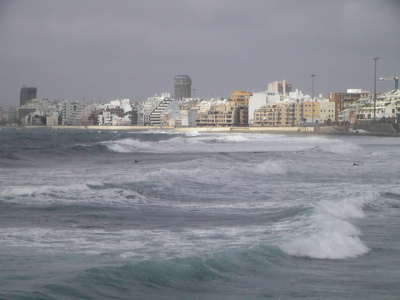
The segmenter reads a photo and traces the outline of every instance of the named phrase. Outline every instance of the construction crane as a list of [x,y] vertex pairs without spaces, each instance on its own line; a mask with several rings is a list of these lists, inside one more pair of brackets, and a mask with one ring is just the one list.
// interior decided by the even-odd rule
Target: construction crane
[[379,78],[380,81],[389,80],[394,80],[395,82],[395,88],[397,91],[398,87],[398,81],[399,77],[397,76],[391,76],[393,77],[389,77],[383,78],[384,77]]

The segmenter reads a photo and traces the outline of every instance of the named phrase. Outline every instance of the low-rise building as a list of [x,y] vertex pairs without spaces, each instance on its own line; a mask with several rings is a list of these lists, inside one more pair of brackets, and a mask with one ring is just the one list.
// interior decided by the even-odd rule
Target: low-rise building
[[57,113],[54,114],[46,117],[46,125],[49,126],[55,126],[59,125],[59,114]]
[[60,103],[56,101],[50,101],[47,99],[33,99],[26,101],[26,103],[20,106],[18,109],[17,117],[23,124],[46,125],[46,116],[52,116],[55,114],[59,115],[60,107]]
[[17,120],[17,108],[15,107],[0,107],[0,125],[3,125],[10,124],[10,125]]

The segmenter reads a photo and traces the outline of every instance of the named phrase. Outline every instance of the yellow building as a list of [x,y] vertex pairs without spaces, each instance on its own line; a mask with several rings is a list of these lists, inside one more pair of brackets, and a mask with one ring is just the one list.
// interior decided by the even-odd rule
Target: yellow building
[[336,115],[335,102],[320,102],[320,121],[324,123],[334,122],[336,118]]
[[281,102],[277,103],[269,103],[265,106],[255,111],[253,126],[274,126],[278,127],[299,125],[301,121],[303,112],[303,103],[291,102]]
[[235,103],[229,101],[225,103],[211,106],[208,111],[201,111],[197,114],[196,119],[196,126],[237,126],[239,125],[238,119],[239,121],[239,110]]
[[253,95],[251,92],[241,91],[236,91],[231,94],[231,100],[239,105],[247,105],[248,107],[249,101],[249,97]]
[[308,102],[304,102],[303,107],[303,118],[307,120],[307,122],[311,122],[320,121],[320,102],[312,101]]
[[238,115],[239,113],[238,120],[238,126],[247,126],[248,124],[249,103],[249,97],[253,95],[251,92],[241,91],[236,91],[231,94],[231,101],[237,108],[238,106]]

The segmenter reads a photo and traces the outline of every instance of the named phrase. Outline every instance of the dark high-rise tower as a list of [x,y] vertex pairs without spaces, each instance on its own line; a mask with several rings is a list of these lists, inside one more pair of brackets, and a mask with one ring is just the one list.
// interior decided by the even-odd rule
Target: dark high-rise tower
[[35,87],[27,87],[23,86],[21,89],[20,94],[20,106],[24,105],[28,101],[32,99],[36,99],[37,97],[37,88]]
[[191,86],[192,82],[190,77],[186,75],[177,75],[174,79],[174,97],[176,100],[180,100],[183,98],[191,98]]

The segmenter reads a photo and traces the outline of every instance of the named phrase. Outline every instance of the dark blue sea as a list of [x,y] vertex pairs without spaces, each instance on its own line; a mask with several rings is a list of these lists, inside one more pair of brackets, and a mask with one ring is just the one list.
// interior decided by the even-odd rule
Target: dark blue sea
[[0,299],[337,299],[400,299],[400,137],[257,134],[245,133],[177,133],[159,130],[134,131],[68,130],[2,128],[0,132]]

